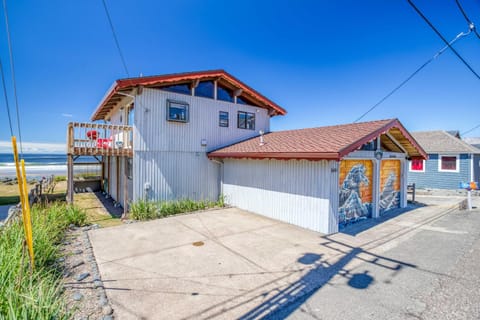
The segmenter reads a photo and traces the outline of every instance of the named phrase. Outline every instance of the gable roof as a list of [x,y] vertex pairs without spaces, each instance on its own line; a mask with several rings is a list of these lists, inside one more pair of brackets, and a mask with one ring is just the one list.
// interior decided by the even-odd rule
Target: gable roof
[[119,103],[126,94],[132,94],[132,90],[136,88],[147,87],[157,87],[176,84],[187,83],[192,84],[197,81],[216,80],[222,85],[233,90],[241,89],[242,95],[246,97],[260,107],[271,110],[271,115],[285,115],[287,111],[255,90],[223,70],[210,70],[208,71],[203,71],[171,74],[123,79],[116,80],[100,103],[91,117],[92,121],[101,120]]
[[418,142],[427,153],[480,153],[480,150],[467,143],[443,130],[434,131],[412,132],[411,134]]
[[320,160],[325,159],[340,160],[353,151],[357,150],[363,145],[381,136],[382,146],[389,150],[402,152],[402,148],[407,151],[409,157],[414,158],[427,159],[427,154],[397,119],[391,119],[367,122],[314,128],[281,131],[264,134],[264,142],[262,146],[258,136],[208,153],[208,158],[248,158],[263,159],[267,158],[284,159],[301,159]]

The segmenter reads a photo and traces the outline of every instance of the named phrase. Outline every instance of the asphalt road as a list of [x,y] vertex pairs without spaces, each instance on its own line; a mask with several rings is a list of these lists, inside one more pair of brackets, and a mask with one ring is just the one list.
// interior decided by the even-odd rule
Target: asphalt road
[[397,243],[390,249],[376,255],[366,253],[355,263],[345,265],[341,271],[326,284],[313,293],[273,314],[269,319],[289,319],[293,320],[320,319],[460,319],[480,319],[480,209],[470,211],[453,211],[423,226],[410,237]]

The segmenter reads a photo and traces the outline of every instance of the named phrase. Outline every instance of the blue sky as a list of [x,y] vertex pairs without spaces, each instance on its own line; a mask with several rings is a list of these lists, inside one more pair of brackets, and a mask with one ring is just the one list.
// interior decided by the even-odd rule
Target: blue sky
[[[250,1],[142,1],[106,0],[131,76],[171,73],[221,68],[229,72],[288,110],[287,116],[272,118],[272,130],[319,126],[352,122],[445,45],[404,0],[390,1]],[[11,33],[13,44],[23,140],[27,142],[60,143],[65,141],[66,124],[70,121],[87,121],[102,97],[115,79],[126,77],[112,37],[101,0],[73,1],[11,1],[8,2]],[[364,120],[398,118],[411,131],[441,129],[465,131],[480,123],[480,81],[450,52],[446,52],[388,100],[367,116]],[[415,0],[417,5],[448,40],[469,29],[454,0]],[[472,34],[456,43],[455,47],[476,71],[480,73],[480,40]],[[5,66],[10,101],[13,106],[6,34],[4,26],[0,30],[0,55]],[[462,0],[462,4],[472,20],[480,25],[480,1]],[[0,142],[10,138],[4,102],[0,99]],[[479,128],[466,136],[480,136]]]

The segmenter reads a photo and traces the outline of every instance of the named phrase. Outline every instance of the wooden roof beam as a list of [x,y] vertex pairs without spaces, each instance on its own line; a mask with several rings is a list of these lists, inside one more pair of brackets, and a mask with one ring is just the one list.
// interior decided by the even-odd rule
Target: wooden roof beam
[[386,132],[385,134],[396,146],[406,154],[409,154],[405,148],[403,147],[401,143],[396,140],[389,132]]

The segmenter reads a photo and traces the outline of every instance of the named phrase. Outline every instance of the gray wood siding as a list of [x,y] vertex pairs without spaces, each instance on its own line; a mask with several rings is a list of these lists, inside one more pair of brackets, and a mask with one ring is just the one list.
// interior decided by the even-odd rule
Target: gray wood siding
[[[207,152],[222,146],[228,145],[258,135],[259,130],[269,131],[269,117],[266,110],[257,107],[241,105],[205,98],[179,94],[153,89],[144,89],[143,94],[137,97],[135,108],[134,139],[134,176],[133,199],[140,199],[146,197],[151,200],[168,200],[184,198],[217,200],[220,192],[220,166],[206,157]],[[184,123],[167,121],[167,103],[168,99],[189,103],[189,123]],[[255,130],[237,129],[237,111],[255,112],[256,120]],[[219,127],[219,111],[229,111],[229,127]],[[201,146],[202,138],[206,140],[207,146]],[[145,191],[146,182],[151,186],[150,190]]]
[[[204,153],[186,152],[152,152],[138,151],[135,154],[133,199],[145,199],[157,201],[164,200],[184,199],[203,200],[207,199],[213,201],[218,200],[220,184],[220,165],[209,160]],[[146,192],[145,187],[146,182],[150,185],[150,189]]]
[[[143,94],[139,96],[135,107],[134,146],[134,151],[162,151],[205,152],[258,135],[259,129],[268,132],[270,118],[265,109],[210,99],[173,93],[152,89],[145,89]],[[166,121],[167,116],[166,112],[168,99],[189,103],[189,122],[185,123]],[[237,111],[244,111],[254,113],[256,118],[255,130],[241,129],[237,128]],[[229,111],[229,127],[219,127],[219,111]],[[201,139],[206,139],[207,143],[206,147],[201,146]]]
[[470,181],[471,178],[470,171],[471,162],[469,154],[460,154],[459,163],[459,172],[442,172],[438,170],[439,154],[429,154],[429,159],[425,161],[425,172],[414,172],[412,171],[408,172],[408,184],[415,183],[417,188],[452,189],[458,189],[459,183],[463,181],[464,182]]
[[323,233],[332,233],[338,231],[338,163],[334,161],[280,160],[241,160],[225,159],[224,163],[223,186],[223,192],[227,203],[249,211]]

